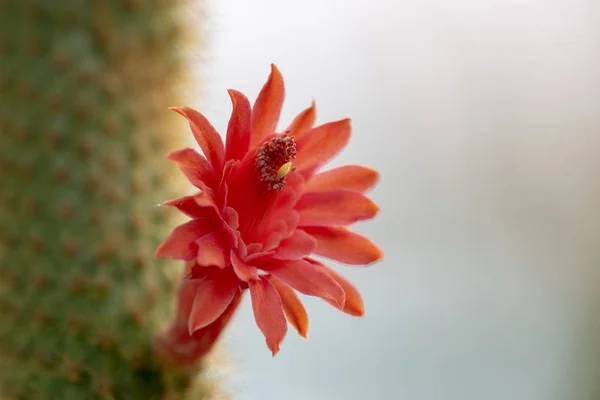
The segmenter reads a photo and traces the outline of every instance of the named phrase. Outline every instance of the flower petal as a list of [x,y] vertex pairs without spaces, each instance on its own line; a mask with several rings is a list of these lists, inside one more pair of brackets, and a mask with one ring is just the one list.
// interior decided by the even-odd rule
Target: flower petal
[[251,109],[250,104],[245,95],[235,90],[228,90],[232,103],[233,107],[227,130],[226,145],[225,161],[232,159],[241,160],[248,150],[250,141],[251,119]]
[[196,259],[198,265],[205,267],[215,266],[221,268],[225,268],[229,263],[229,255],[219,237],[214,231],[203,236],[196,240],[196,244],[198,245],[198,251]]
[[282,301],[284,313],[288,321],[297,331],[302,338],[307,338],[309,322],[307,311],[293,289],[282,281],[270,275],[269,279],[279,294]]
[[234,296],[239,289],[239,281],[231,269],[214,269],[213,273],[198,283],[196,294],[189,319],[188,325],[190,336],[196,331],[212,323],[222,314],[232,301]]
[[316,241],[312,236],[301,230],[296,230],[291,237],[280,242],[273,257],[279,259],[300,259],[312,253],[316,247]]
[[214,345],[240,304],[243,293],[237,289],[233,298],[223,313],[212,323],[207,326],[196,331],[192,335],[193,340],[198,343],[199,347],[196,351],[197,358],[206,354],[207,354]]
[[214,322],[203,328],[196,331],[193,335],[189,336],[188,319],[196,292],[194,287],[184,293],[180,291],[178,311],[184,311],[185,305],[188,304],[187,313],[179,313],[183,316],[182,320],[178,319],[167,329],[156,336],[154,342],[154,350],[161,356],[165,357],[164,361],[171,362],[179,368],[192,367],[197,364],[198,360],[208,353],[214,345],[240,304],[243,292],[237,291],[228,307]]
[[267,346],[271,351],[274,357],[279,351],[279,347],[287,332],[287,322],[282,307],[283,307],[281,299],[276,289],[268,280],[262,278],[257,280],[252,280],[248,283],[251,296],[253,310],[256,322],[266,339]]
[[183,213],[191,218],[200,219],[200,218],[209,219],[214,215],[213,211],[205,207],[198,205],[195,199],[196,195],[191,195],[180,198],[172,199],[162,204],[166,206],[171,206],[176,208]]
[[[206,278],[204,277],[197,279],[184,279],[181,284],[177,299],[177,315],[176,320],[177,322],[186,326],[188,325],[189,318],[199,285]],[[210,270],[206,269],[207,273]]]
[[365,311],[363,300],[358,290],[347,280],[332,269],[313,259],[309,259],[305,259],[316,267],[330,276],[343,288],[346,295],[346,301],[342,311],[353,316],[363,316]]
[[345,147],[349,140],[351,131],[350,119],[339,120],[321,125],[314,128],[300,137],[296,142],[297,152],[297,156],[294,161],[294,165],[305,176],[307,176],[326,163]]
[[230,207],[225,207],[225,209],[223,213],[223,218],[224,222],[234,230],[239,228],[239,215],[236,210]]
[[336,168],[313,175],[305,184],[304,189],[307,191],[318,191],[338,189],[344,189],[353,190],[361,192],[365,192],[374,186],[379,181],[379,175],[377,171],[363,166],[355,165],[347,165]]
[[317,247],[313,253],[348,264],[353,265],[366,265],[383,258],[383,252],[372,242],[367,238],[344,227],[302,227],[301,229],[305,231],[317,240]]
[[283,103],[285,92],[283,78],[280,72],[276,66],[272,63],[270,76],[260,92],[252,109],[252,124],[250,146],[253,148],[267,136],[275,131]]
[[170,160],[176,162],[188,180],[195,186],[200,189],[205,190],[207,186],[213,188],[215,184],[215,173],[212,167],[205,157],[201,155],[195,150],[191,148],[185,148],[170,153],[167,157]]
[[230,258],[233,269],[235,273],[239,279],[246,282],[252,279],[258,279],[259,277],[256,268],[247,264],[238,257],[236,253],[232,250],[230,254]]
[[198,238],[213,230],[213,226],[205,220],[191,220],[175,228],[172,232],[158,247],[155,253],[155,257],[163,257],[187,261],[197,257],[198,246],[195,242]]
[[[238,239],[235,230],[228,224],[220,210],[213,197],[205,193],[201,193],[193,197],[199,207],[205,208],[212,211],[215,218],[215,225],[219,224],[218,225],[218,229],[214,229],[224,234],[227,240],[227,245],[234,247],[238,247]],[[227,216],[231,218],[231,215]],[[234,219],[232,222],[236,222]]]
[[260,262],[258,266],[265,271],[280,279],[294,289],[304,294],[311,296],[315,296],[334,301],[339,309],[343,309],[345,301],[345,293],[341,286],[331,277],[318,269],[310,263],[304,260],[278,260],[272,259]]
[[170,109],[184,116],[188,121],[193,134],[196,141],[210,162],[215,171],[222,171],[224,160],[224,144],[219,134],[207,119],[200,112],[188,107],[171,107]]
[[316,118],[316,113],[315,102],[313,101],[310,107],[304,110],[296,116],[290,125],[285,131],[289,131],[290,136],[294,136],[297,141],[302,135],[310,130],[313,126],[315,122]]
[[252,243],[247,246],[247,255],[252,255],[252,254],[260,252],[263,248],[263,245],[260,243]]
[[358,221],[371,219],[378,213],[379,209],[376,204],[359,192],[341,189],[317,192],[305,192],[294,208],[299,212],[300,219],[299,226],[348,225]]

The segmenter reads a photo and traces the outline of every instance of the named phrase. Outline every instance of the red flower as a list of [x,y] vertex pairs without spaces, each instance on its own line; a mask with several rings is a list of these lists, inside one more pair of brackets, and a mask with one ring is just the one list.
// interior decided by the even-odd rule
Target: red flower
[[159,337],[159,344],[184,362],[194,360],[208,351],[235,310],[243,293],[249,288],[256,323],[266,338],[267,345],[274,355],[278,352],[289,323],[305,338],[308,328],[308,315],[296,292],[320,297],[344,312],[358,317],[364,313],[363,300],[354,286],[335,272],[311,257],[312,253],[353,265],[369,264],[382,258],[382,251],[368,239],[345,228],[352,223],[373,218],[379,208],[363,194],[378,181],[378,172],[362,166],[349,165],[318,173],[319,168],[335,156],[348,142],[350,135],[350,121],[346,119],[314,127],[315,104],[299,114],[282,134],[275,132],[284,96],[284,84],[279,70],[272,64],[272,70],[253,107],[241,92],[229,90],[233,108],[227,131],[225,147],[219,134],[204,116],[189,107],[172,108],[187,119],[195,139],[205,156],[190,148],[173,152],[167,158],[176,162],[192,184],[199,189],[200,193],[165,202],[192,218],[178,228],[157,248],[156,256],[187,261],[186,272],[179,295],[177,318],[168,331]]

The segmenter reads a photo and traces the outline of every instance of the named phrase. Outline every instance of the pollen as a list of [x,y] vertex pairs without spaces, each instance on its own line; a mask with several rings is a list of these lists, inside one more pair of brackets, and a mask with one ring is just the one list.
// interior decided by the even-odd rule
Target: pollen
[[288,136],[287,132],[279,136],[271,139],[258,148],[256,153],[255,166],[260,177],[260,181],[267,185],[267,189],[271,191],[281,191],[285,185],[285,178],[290,172],[294,171],[291,160],[296,158],[296,145],[293,136]]

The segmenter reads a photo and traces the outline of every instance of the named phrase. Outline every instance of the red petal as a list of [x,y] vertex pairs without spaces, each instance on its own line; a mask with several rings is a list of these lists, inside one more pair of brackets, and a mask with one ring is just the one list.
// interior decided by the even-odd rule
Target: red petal
[[196,242],[198,246],[198,253],[196,258],[197,264],[204,267],[215,266],[223,268],[229,264],[228,252],[224,247],[220,239],[215,232],[211,232],[199,238]]
[[355,165],[347,165],[313,175],[305,184],[304,189],[307,191],[318,191],[338,189],[344,189],[353,190],[361,192],[365,192],[374,186],[379,181],[379,175],[377,171],[366,167]]
[[195,186],[200,189],[205,190],[207,186],[214,188],[215,182],[215,174],[213,169],[205,157],[201,155],[192,148],[180,149],[169,154],[167,158],[177,163],[180,168],[188,180]]
[[314,171],[331,159],[346,146],[350,137],[351,128],[349,118],[343,120],[327,123],[316,127],[300,137],[296,142],[297,150],[297,156],[294,162],[294,166],[306,176]]
[[274,231],[269,233],[269,234],[264,241],[264,250],[266,251],[270,251],[276,248],[279,244],[283,238],[283,233],[280,231]]
[[218,132],[202,114],[192,108],[186,107],[171,107],[170,109],[184,116],[188,121],[193,134],[196,141],[210,162],[215,171],[222,171],[224,160],[224,144]]
[[226,207],[223,213],[223,219],[225,223],[233,229],[238,229],[239,227],[239,214],[234,209],[230,207]]
[[351,265],[364,265],[369,264],[383,258],[383,252],[372,242],[367,238],[359,234],[350,231],[343,227],[303,227],[302,229],[312,236],[317,240],[317,247],[314,252],[319,255],[333,259]]
[[[189,291],[192,295],[191,299],[187,299],[189,304],[188,310],[183,323],[177,320],[166,330],[157,335],[154,342],[155,349],[160,356],[165,356],[165,360],[179,368],[192,367],[205,355],[210,351],[225,328],[239,305],[242,297],[242,292],[238,291],[225,311],[212,323],[204,328],[198,330],[190,337],[187,323],[196,291],[195,290]],[[181,306],[182,297],[180,295],[180,306]],[[178,310],[183,309],[179,307]]]
[[287,182],[285,188],[280,192],[275,204],[275,209],[287,209],[291,208],[295,205],[298,200],[300,196],[300,192],[292,188],[290,188]]
[[250,140],[251,118],[251,110],[249,101],[243,94],[235,90],[228,90],[232,103],[233,107],[227,130],[226,147],[225,161],[232,159],[241,160],[248,150]]
[[256,268],[247,264],[238,257],[232,249],[230,254],[230,258],[233,269],[238,278],[243,281],[248,281],[252,279],[258,279],[258,274]]
[[282,301],[285,315],[288,321],[297,331],[303,338],[307,338],[309,322],[308,316],[305,308],[293,289],[286,284],[272,276],[268,278],[278,292]]
[[334,279],[308,262],[303,260],[268,260],[260,263],[259,267],[277,277],[296,290],[306,295],[315,296],[334,301],[339,309],[343,309],[345,301],[345,294],[343,289]]
[[215,321],[225,310],[228,307],[239,288],[239,281],[231,269],[215,269],[212,274],[198,283],[196,294],[189,319],[189,332],[191,336],[195,331],[204,327]]
[[315,122],[316,118],[316,113],[315,102],[313,101],[310,107],[304,110],[296,116],[290,125],[286,130],[290,132],[290,135],[295,137],[297,141],[302,135],[310,130],[313,126]]
[[237,309],[242,299],[242,292],[237,290],[232,300],[223,313],[211,324],[201,329],[194,332],[192,339],[198,343],[198,347],[195,352],[197,357],[200,357],[208,353],[215,343]]
[[281,299],[277,291],[271,283],[265,279],[261,279],[248,281],[251,297],[253,310],[256,322],[266,339],[267,346],[271,351],[274,357],[278,352],[280,345],[284,338],[287,332],[287,322],[282,307],[283,307]]
[[282,241],[276,250],[274,258],[281,259],[300,259],[312,253],[316,247],[316,240],[305,232],[297,229],[291,237]]
[[261,90],[253,107],[252,112],[252,125],[250,146],[254,147],[264,139],[268,135],[275,131],[283,103],[285,92],[283,78],[280,72],[273,63],[271,66],[271,73],[267,81]]
[[262,250],[263,246],[262,244],[258,243],[252,243],[247,246],[247,254],[249,255],[260,252]]
[[378,213],[379,209],[376,204],[359,192],[341,189],[318,192],[305,192],[294,208],[299,212],[300,217],[299,226],[305,226],[342,225],[348,225],[358,221],[371,219]]
[[[205,193],[201,193],[193,197],[195,201],[196,201],[197,205],[208,210],[212,210],[215,217],[215,223],[219,223],[219,232],[223,233],[226,236],[228,245],[234,247],[238,247],[238,239],[235,231],[232,227],[228,225],[220,211],[218,206],[215,202],[213,197]],[[232,215],[230,214],[226,216],[231,219]]]
[[275,252],[273,251],[265,251],[263,252],[257,252],[249,255],[243,260],[247,263],[254,263],[258,260],[265,260],[272,257]]
[[298,225],[299,221],[299,215],[297,211],[293,210],[278,210],[273,216],[268,226],[267,232],[276,232],[280,234],[282,239],[286,239],[290,237],[295,231]]
[[[189,318],[199,285],[204,278],[197,279],[187,279],[183,280],[178,294],[177,316],[176,321],[181,324],[185,324],[187,326]],[[208,272],[208,269],[205,270]]]
[[214,215],[213,211],[205,207],[202,207],[198,205],[195,199],[196,195],[192,195],[167,201],[163,205],[175,207],[180,211],[186,215],[192,218],[199,219],[199,218],[210,219]]
[[155,253],[155,257],[163,257],[187,261],[196,257],[198,248],[195,240],[209,232],[214,228],[204,220],[193,220],[179,226],[173,230],[170,236],[165,239],[158,247]]
[[343,288],[346,295],[346,300],[344,308],[342,311],[353,316],[363,316],[365,311],[364,308],[364,304],[361,296],[358,290],[347,280],[337,273],[337,272],[315,260],[311,259],[306,259],[316,267],[330,276]]

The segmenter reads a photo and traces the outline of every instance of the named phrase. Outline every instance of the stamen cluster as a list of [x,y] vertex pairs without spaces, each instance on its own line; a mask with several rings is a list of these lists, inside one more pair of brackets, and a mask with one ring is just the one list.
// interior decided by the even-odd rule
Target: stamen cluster
[[[260,175],[260,181],[267,185],[268,190],[277,191],[282,190],[285,185],[285,176],[280,178],[278,175],[279,168],[291,160],[296,158],[296,145],[293,136],[288,136],[288,131],[280,136],[272,139],[266,142],[257,149],[255,165]],[[291,172],[296,168],[292,168]]]

